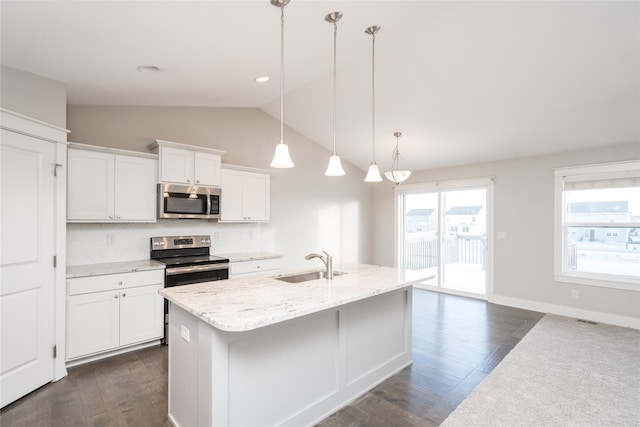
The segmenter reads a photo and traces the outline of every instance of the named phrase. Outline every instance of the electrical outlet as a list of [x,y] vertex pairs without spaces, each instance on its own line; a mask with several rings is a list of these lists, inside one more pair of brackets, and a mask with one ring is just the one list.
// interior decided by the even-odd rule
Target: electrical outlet
[[107,234],[107,245],[112,246],[114,243],[115,235],[113,234]]
[[213,240],[215,241],[219,241],[220,237],[219,232],[214,232],[213,235]]
[[188,343],[190,343],[190,331],[186,326],[182,325],[181,326],[181,337]]
[[571,298],[574,299],[579,299],[579,291],[577,290],[572,290],[571,293]]

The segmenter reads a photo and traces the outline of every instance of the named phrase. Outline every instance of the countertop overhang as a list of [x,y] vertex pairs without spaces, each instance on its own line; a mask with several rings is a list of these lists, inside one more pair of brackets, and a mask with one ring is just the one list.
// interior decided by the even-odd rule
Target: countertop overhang
[[317,270],[312,269],[298,270],[271,276],[265,275],[166,288],[159,291],[163,297],[219,330],[230,332],[240,332],[249,331],[340,306],[377,295],[412,286],[413,282],[405,280],[402,271],[394,268],[360,264],[339,265],[334,270],[348,273],[335,277],[331,280],[321,279],[298,283],[290,283],[274,279],[279,276],[302,273]]

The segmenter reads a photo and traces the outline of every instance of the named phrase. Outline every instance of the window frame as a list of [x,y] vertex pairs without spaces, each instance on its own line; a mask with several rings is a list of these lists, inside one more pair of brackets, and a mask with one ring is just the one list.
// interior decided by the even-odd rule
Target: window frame
[[[640,291],[640,278],[633,276],[619,276],[601,273],[569,271],[565,268],[568,264],[568,237],[567,228],[584,224],[570,223],[565,223],[564,181],[568,178],[573,181],[589,181],[597,178],[606,179],[610,177],[640,177],[640,161],[626,161],[622,162],[599,164],[571,167],[554,168],[554,280],[558,282],[571,283],[636,291]],[[637,227],[637,223],[615,223],[615,228],[622,228]],[[611,223],[597,223],[593,222],[592,226],[611,226]]]

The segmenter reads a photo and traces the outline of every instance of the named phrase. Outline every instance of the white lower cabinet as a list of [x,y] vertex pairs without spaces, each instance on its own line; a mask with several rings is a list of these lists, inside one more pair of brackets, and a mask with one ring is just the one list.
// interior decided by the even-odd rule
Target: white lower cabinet
[[131,345],[161,339],[163,335],[163,319],[164,307],[163,298],[158,294],[158,290],[163,288],[164,270],[149,271],[67,279],[67,361],[110,351],[121,349]]

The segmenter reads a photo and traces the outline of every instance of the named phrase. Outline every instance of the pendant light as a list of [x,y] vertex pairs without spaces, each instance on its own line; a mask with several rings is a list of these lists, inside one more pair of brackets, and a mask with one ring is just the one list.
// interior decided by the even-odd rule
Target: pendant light
[[336,150],[336,61],[336,54],[337,46],[336,42],[337,36],[337,23],[342,17],[342,12],[334,12],[325,16],[325,21],[333,24],[334,30],[334,46],[333,69],[333,153],[330,159],[329,164],[325,173],[326,176],[341,176],[345,175],[341,162],[340,156],[337,155]]
[[375,161],[375,35],[381,27],[379,26],[370,26],[364,32],[372,36],[372,161],[369,167],[368,172],[365,178],[365,182],[381,182],[382,180],[377,163]]
[[401,157],[399,151],[399,137],[402,135],[401,132],[395,132],[394,135],[396,138],[396,145],[392,156],[393,160],[391,170],[385,172],[385,177],[389,180],[393,182],[398,185],[408,179],[412,172],[411,168],[405,169],[400,169],[400,161]]
[[281,8],[281,53],[280,86],[280,142],[276,146],[276,151],[270,166],[274,168],[292,168],[294,165],[289,154],[288,146],[284,141],[284,7],[288,4],[290,0],[270,0],[271,5]]

